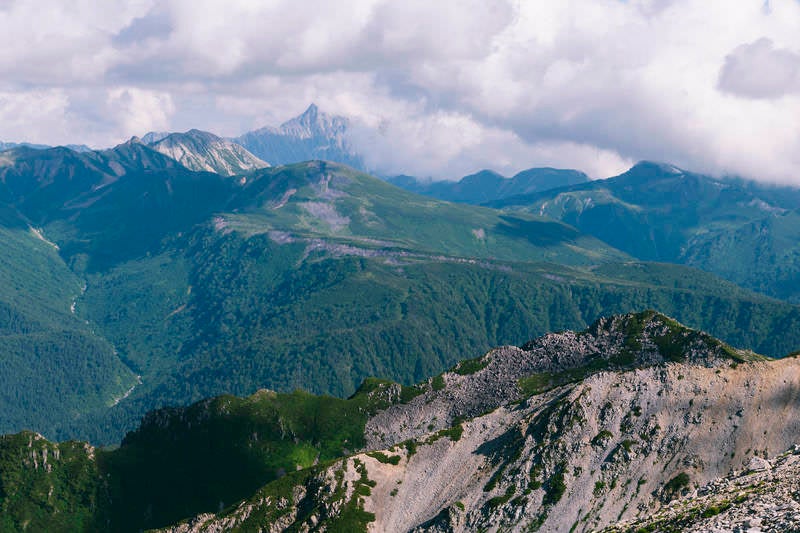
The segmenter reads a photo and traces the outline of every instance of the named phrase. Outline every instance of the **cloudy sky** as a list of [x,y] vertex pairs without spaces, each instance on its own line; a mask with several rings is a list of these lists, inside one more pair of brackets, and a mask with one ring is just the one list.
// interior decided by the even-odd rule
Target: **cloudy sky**
[[0,140],[87,144],[100,148],[151,130],[183,131],[195,127],[231,136],[265,125],[275,125],[302,112],[313,100],[325,111],[352,117],[354,139],[372,167],[381,172],[453,178],[485,167],[508,173],[533,166],[577,167],[595,177],[614,175],[640,159],[666,161],[688,169],[800,184],[800,0],[373,0],[321,1],[307,0],[0,0]]

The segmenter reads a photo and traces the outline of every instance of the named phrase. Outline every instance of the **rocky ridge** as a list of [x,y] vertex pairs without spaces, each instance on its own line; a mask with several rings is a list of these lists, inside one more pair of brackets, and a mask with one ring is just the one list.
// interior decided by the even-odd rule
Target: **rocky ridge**
[[[800,408],[795,400],[800,392],[800,363],[793,358],[769,362],[750,353],[737,351],[702,333],[684,328],[663,316],[652,312],[602,319],[585,332],[551,334],[519,348],[506,347],[461,364],[410,392],[390,383],[371,392],[392,404],[367,421],[367,451],[306,472],[294,480],[266,486],[257,495],[219,515],[202,515],[168,530],[173,531],[214,531],[271,526],[309,531],[341,523],[341,509],[354,509],[362,527],[374,531],[592,531],[618,522],[652,515],[683,490],[700,487],[733,470],[741,470],[758,458],[789,448],[800,437]],[[778,428],[772,422],[776,412],[786,421]],[[359,482],[341,484],[355,470]]]
[[429,392],[407,404],[395,404],[370,419],[366,431],[368,447],[383,447],[419,435],[420,428],[427,428],[431,423],[437,430],[446,427],[456,419],[476,416],[530,394],[542,392],[563,384],[577,381],[600,370],[621,370],[653,366],[671,361],[684,362],[711,367],[732,359],[741,361],[764,359],[751,352],[734,350],[705,333],[689,329],[671,319],[653,311],[599,319],[584,332],[567,331],[545,335],[526,344],[520,348],[511,346],[498,348],[479,358],[461,362],[449,372],[428,380]]
[[[578,384],[564,386],[445,429],[375,452],[365,452],[329,465],[265,487],[257,495],[221,514],[200,516],[167,531],[223,531],[260,527],[313,531],[322,524],[338,524],[340,510],[350,506],[366,512],[362,525],[370,531],[592,531],[626,519],[652,516],[684,489],[702,487],[730,471],[746,469],[758,458],[796,439],[800,428],[795,421],[773,432],[769,410],[777,395],[791,400],[780,406],[788,421],[797,420],[796,394],[800,387],[798,362],[793,359],[773,363],[757,362],[740,364],[735,368],[707,368],[672,362],[665,367],[625,372],[601,372]],[[762,504],[753,499],[754,508],[781,511],[776,523],[800,527],[792,506],[778,509],[773,500]],[[340,482],[353,477],[357,464],[364,472],[363,489]],[[788,470],[784,478],[788,487],[794,474]],[[747,392],[740,395],[730,393],[740,387]]]
[[240,175],[258,169],[271,166],[257,157],[240,145],[207,132],[196,130],[191,130],[184,133],[172,133],[158,140],[158,134],[154,134],[150,137],[155,140],[149,146],[155,150],[176,160],[190,170],[214,172],[224,176]]

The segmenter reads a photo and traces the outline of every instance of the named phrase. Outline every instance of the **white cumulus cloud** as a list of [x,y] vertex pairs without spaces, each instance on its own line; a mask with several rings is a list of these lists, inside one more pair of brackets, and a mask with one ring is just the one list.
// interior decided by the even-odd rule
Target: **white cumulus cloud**
[[[694,170],[799,184],[800,150],[798,68],[800,53],[800,3],[796,0],[568,0],[445,0],[431,1],[352,0],[334,3],[321,0],[112,0],[103,3],[11,0],[0,4],[0,92],[0,117],[17,117],[0,126],[0,138],[52,142],[112,142],[151,129],[205,129],[228,135],[291,118],[313,101],[328,112],[346,114],[358,125],[354,133],[372,166],[382,172],[451,178],[486,167],[507,173],[533,166],[546,165],[578,168],[594,176],[612,175],[638,159],[656,159]],[[52,103],[48,115],[19,107],[26,98]]]
[[800,53],[785,49],[776,49],[773,42],[767,38],[762,38],[754,42],[739,46],[727,56],[719,78],[719,88],[730,93],[749,98],[760,98],[771,99],[800,91]]

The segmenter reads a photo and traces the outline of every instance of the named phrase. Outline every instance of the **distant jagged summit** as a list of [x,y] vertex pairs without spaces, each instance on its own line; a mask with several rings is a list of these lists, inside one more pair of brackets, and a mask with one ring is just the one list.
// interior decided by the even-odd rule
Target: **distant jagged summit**
[[[176,160],[191,170],[200,171],[208,171],[227,176],[242,174],[258,169],[268,167],[268,163],[260,159],[238,144],[205,131],[193,129],[183,133],[172,133],[148,145],[152,148]],[[144,137],[154,139],[162,134],[151,132]]]
[[346,117],[324,113],[313,102],[302,114],[281,124],[278,128],[265,127],[252,131],[232,140],[240,144],[257,156],[277,166],[311,160],[326,160],[345,164],[364,171],[364,161],[347,140],[347,134],[350,122]]
[[329,115],[320,111],[316,104],[312,103],[303,114],[288,121],[283,123],[277,130],[280,134],[293,136],[301,139],[310,139],[316,136],[320,136],[335,137],[343,135],[346,131],[349,122],[347,118],[341,116]]

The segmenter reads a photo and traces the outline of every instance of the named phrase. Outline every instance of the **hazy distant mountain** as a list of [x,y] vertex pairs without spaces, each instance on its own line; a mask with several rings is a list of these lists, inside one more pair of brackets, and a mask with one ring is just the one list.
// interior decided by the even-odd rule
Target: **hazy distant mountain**
[[[208,132],[193,129],[184,133],[172,133],[148,145],[155,150],[176,160],[190,170],[214,172],[226,176],[242,174],[261,168],[271,166],[266,162],[260,159],[238,144]],[[161,134],[152,132],[147,135],[154,140]]]
[[48,145],[37,144],[24,142],[20,143],[12,142],[6,142],[0,141],[0,150],[5,150],[14,148],[23,147],[35,149],[46,149],[52,147]]
[[580,171],[549,168],[532,168],[518,173],[509,179],[494,171],[486,170],[467,176],[457,182],[445,181],[422,181],[409,176],[398,176],[390,178],[387,181],[407,190],[445,200],[473,204],[481,204],[511,197],[517,195],[526,194],[588,182],[588,176]]
[[667,164],[641,162],[619,176],[554,190],[503,199],[490,204],[494,207],[515,208],[564,221],[642,260],[664,261],[688,264],[716,274],[749,288],[795,302],[800,301],[800,189],[766,185],[739,180],[719,179],[686,171]]
[[[20,143],[0,141],[0,151],[20,147],[25,147],[35,149],[46,149],[53,147],[49,145],[39,144],[24,142]],[[77,152],[88,152],[93,150],[89,147],[81,144],[69,144],[63,146]]]
[[315,104],[311,104],[303,114],[284,123],[278,128],[266,127],[250,132],[232,140],[240,144],[257,156],[274,165],[282,165],[311,160],[324,160],[342,163],[358,169],[365,170],[362,158],[346,140],[349,119],[341,116],[329,115],[319,110]]

